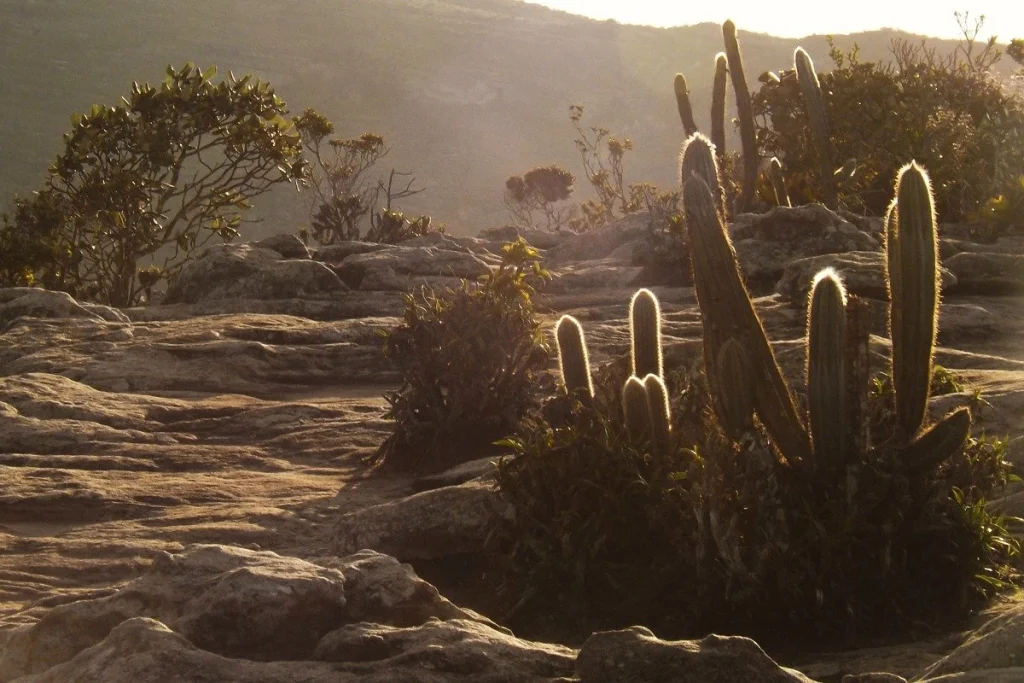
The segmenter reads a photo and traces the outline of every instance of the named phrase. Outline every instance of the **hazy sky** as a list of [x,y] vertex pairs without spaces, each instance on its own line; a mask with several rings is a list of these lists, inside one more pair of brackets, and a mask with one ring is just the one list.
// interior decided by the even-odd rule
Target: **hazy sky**
[[837,2],[802,2],[734,0],[675,1],[671,0],[526,0],[554,8],[603,20],[610,18],[623,23],[669,26],[685,25],[711,21],[717,23],[731,18],[739,29],[785,37],[800,37],[811,34],[843,34],[889,27],[929,36],[956,38],[960,36],[954,12],[968,9],[972,18],[984,14],[986,19],[981,35],[997,34],[1002,44],[1015,37],[1024,37],[1024,0],[957,0],[953,2],[912,0],[841,0]]

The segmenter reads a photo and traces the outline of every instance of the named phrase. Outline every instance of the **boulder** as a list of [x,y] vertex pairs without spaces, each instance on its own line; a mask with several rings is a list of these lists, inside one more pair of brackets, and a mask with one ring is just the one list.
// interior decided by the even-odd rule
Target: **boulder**
[[597,289],[619,289],[631,287],[637,284],[644,272],[644,267],[633,266],[629,260],[620,260],[607,258],[593,261],[585,261],[565,266],[553,273],[553,279],[544,286],[545,292],[554,294]]
[[346,286],[331,269],[322,263],[310,260],[284,259],[277,251],[244,243],[216,245],[204,252],[202,256],[186,264],[170,283],[163,304],[194,303],[204,300],[241,298],[256,299],[284,299],[298,297],[321,298],[332,293],[347,290]]
[[583,261],[593,261],[609,257],[615,251],[627,243],[635,243],[643,239],[649,228],[651,218],[649,212],[644,211],[626,215],[607,224],[579,234],[571,234],[560,240],[558,244],[550,248],[548,252],[549,265],[561,265]]
[[743,214],[736,217],[734,224],[730,226],[730,235],[743,272],[748,281],[757,285],[769,285],[777,282],[787,265],[793,261],[817,255],[880,250],[880,242],[875,236],[862,230],[820,204],[809,204],[795,208],[776,207],[763,214]]
[[271,236],[254,243],[255,247],[273,250],[286,259],[310,259],[310,251],[297,235],[286,233],[276,235]]
[[955,274],[958,281],[956,293],[988,294],[993,295],[1024,293],[1024,254],[984,252],[961,252],[946,260],[943,265]]
[[[160,554],[146,573],[109,596],[54,606],[39,623],[17,629],[9,635],[0,654],[0,680],[5,683],[24,675],[45,672],[118,635],[112,631],[131,620],[149,619],[142,631],[162,631],[187,649],[196,648],[222,656],[258,660],[295,660],[313,657],[321,637],[344,626],[364,620],[399,627],[421,624],[429,618],[475,620],[493,629],[490,622],[443,599],[431,585],[419,580],[410,568],[377,553],[365,552],[329,563],[330,567],[280,555],[221,545],[196,545],[177,555]],[[138,652],[125,647],[119,657],[139,656]],[[227,680],[215,677],[195,680]],[[115,680],[84,678],[75,680]]]
[[[1018,678],[1005,678],[1005,680],[1024,680],[1024,605],[1016,604],[975,631],[957,648],[928,668],[921,678],[925,680],[942,680],[946,675],[951,680],[967,680],[953,674],[994,669],[1014,669]],[[981,677],[974,680],[996,680],[998,679]]]
[[[335,271],[342,280],[354,289],[367,290],[408,290],[421,283],[436,285],[453,285],[458,283],[460,278],[474,280],[490,272],[488,264],[472,253],[427,247],[390,246],[384,249],[348,256],[335,267]],[[441,282],[436,278],[445,278]]]
[[51,319],[70,318],[84,318],[93,320],[126,323],[130,322],[129,318],[119,310],[111,307],[97,304],[79,302],[64,292],[20,287],[0,289],[0,333],[9,329],[14,321],[23,317]]
[[[806,299],[814,277],[819,271],[827,267],[832,267],[839,273],[848,292],[860,296],[882,300],[888,299],[885,275],[884,257],[880,251],[854,251],[840,254],[826,254],[799,259],[791,262],[786,266],[776,285],[776,291],[792,301],[804,303]],[[955,275],[945,268],[940,268],[941,283],[944,292],[956,286],[958,281]]]
[[581,683],[721,683],[814,683],[798,671],[778,666],[752,639],[735,636],[710,635],[699,641],[666,641],[659,639],[646,627],[634,626],[623,630],[594,633],[584,642],[576,662],[576,671]]
[[478,234],[482,240],[492,245],[491,250],[504,243],[510,242],[522,237],[531,245],[536,248],[546,250],[556,247],[566,239],[572,237],[573,233],[566,231],[550,231],[526,228],[518,228],[514,226],[502,226],[483,230]]
[[502,501],[490,482],[471,481],[464,484],[428,490],[411,496],[348,513],[339,518],[334,527],[332,546],[334,552],[342,556],[364,547],[391,554],[401,560],[434,559],[460,554],[480,552],[495,520],[511,514],[509,506]]
[[334,265],[341,263],[346,258],[352,255],[374,252],[389,248],[389,245],[371,242],[353,241],[345,241],[339,243],[326,246],[322,246],[314,251],[313,259]]
[[484,457],[459,464],[441,472],[418,477],[412,484],[413,488],[417,491],[422,491],[451,486],[456,486],[477,479],[492,479],[495,473],[495,468],[498,458],[494,457]]

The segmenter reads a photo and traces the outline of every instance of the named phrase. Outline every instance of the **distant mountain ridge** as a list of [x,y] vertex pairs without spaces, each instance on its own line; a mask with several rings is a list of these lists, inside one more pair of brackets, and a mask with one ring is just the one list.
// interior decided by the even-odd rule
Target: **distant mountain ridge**
[[[217,64],[222,74],[252,72],[270,82],[295,114],[311,105],[328,116],[344,138],[370,130],[384,135],[393,150],[377,169],[382,173],[392,167],[413,172],[426,191],[401,207],[411,213],[428,213],[455,233],[470,234],[507,221],[501,200],[505,178],[541,164],[559,163],[577,175],[577,194],[588,196],[567,116],[569,103],[586,105],[584,124],[600,125],[634,141],[635,149],[626,159],[627,180],[671,185],[682,134],[670,83],[676,71],[687,75],[699,127],[707,128],[713,60],[722,47],[720,26],[709,24],[664,29],[592,20],[516,0],[180,0],[174,3],[142,3],[131,0],[0,0],[0,41],[5,53],[0,89],[0,207],[16,193],[27,194],[39,187],[75,112],[86,111],[93,103],[115,104],[135,80],[160,81],[165,64]],[[793,48],[802,44],[822,71],[830,66],[824,36],[784,40],[738,27],[751,87],[760,72],[791,67]],[[263,223],[247,228],[247,237],[297,229],[309,221],[303,197],[282,187],[257,202]],[[843,50],[858,42],[863,60],[887,59],[890,40],[902,33],[885,30],[836,38]],[[953,49],[956,41],[928,40],[941,51]]]

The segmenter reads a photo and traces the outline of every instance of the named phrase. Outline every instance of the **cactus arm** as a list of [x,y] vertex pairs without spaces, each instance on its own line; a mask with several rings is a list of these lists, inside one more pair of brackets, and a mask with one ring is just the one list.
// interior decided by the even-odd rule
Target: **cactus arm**
[[915,473],[924,473],[940,465],[964,447],[970,433],[971,423],[971,415],[968,408],[962,407],[944,416],[946,417],[924,432],[903,451],[902,456],[908,468]]
[[683,74],[677,73],[674,80],[674,89],[679,115],[684,128],[685,135],[688,137],[698,131],[697,125],[694,120],[687,82]]
[[831,149],[831,143],[823,96],[819,80],[814,68],[813,62],[807,52],[798,46],[794,54],[795,67],[803,97],[813,139],[815,144],[826,195],[824,204],[834,210],[838,204],[833,173],[835,165]]
[[781,206],[792,207],[786,186],[781,164],[777,157],[772,157],[769,168],[769,172],[777,205]]
[[815,463],[820,467],[845,463],[848,456],[848,439],[850,435],[845,348],[846,344],[846,293],[837,273],[830,267],[816,274],[810,294],[807,330],[807,358],[806,369],[809,419]]
[[592,398],[594,393],[590,371],[588,354],[582,327],[576,318],[565,314],[558,322],[556,326],[556,338],[560,371],[562,376],[566,393],[570,395],[580,392]]
[[667,455],[671,448],[671,415],[667,388],[662,378],[655,374],[649,374],[644,377],[643,384],[648,405],[648,411],[652,435],[652,441],[655,452],[660,455]]
[[725,53],[719,53],[716,57],[716,63],[713,84],[711,118],[711,138],[719,163],[723,162],[726,154],[725,141],[725,107],[728,71],[728,60]]
[[635,376],[631,376],[625,383],[621,397],[626,429],[631,441],[636,444],[641,443],[650,437],[651,423],[647,392],[643,382]]
[[756,186],[760,159],[757,146],[751,94],[747,84],[735,25],[730,19],[723,23],[723,33],[729,70],[735,94],[740,129],[744,168],[742,193],[738,211],[748,211],[752,208],[755,198]]
[[639,289],[632,298],[630,306],[631,361],[633,374],[640,378],[649,374],[662,375],[663,367],[660,305],[655,295],[647,289]]

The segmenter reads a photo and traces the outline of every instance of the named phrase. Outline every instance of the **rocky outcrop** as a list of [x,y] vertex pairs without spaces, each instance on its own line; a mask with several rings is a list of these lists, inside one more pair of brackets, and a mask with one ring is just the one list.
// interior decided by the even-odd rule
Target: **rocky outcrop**
[[55,319],[78,318],[89,320],[119,322],[128,322],[127,316],[116,308],[84,302],[78,302],[65,292],[51,291],[33,288],[0,288],[0,333],[7,331],[19,318]]
[[198,258],[186,264],[170,283],[163,304],[192,303],[210,299],[241,298],[264,299],[285,299],[297,297],[317,298],[334,292],[345,291],[347,287],[330,268],[321,263],[304,258],[285,258],[275,249],[245,243],[217,245],[210,248]]
[[943,265],[956,275],[958,282],[958,291],[966,293],[995,295],[1024,293],[1024,253],[961,252],[944,261]]
[[439,286],[458,286],[461,278],[474,280],[490,272],[488,264],[478,256],[467,251],[433,247],[411,247],[404,244],[347,256],[334,266],[334,272],[352,288],[364,291],[383,290],[406,292],[419,284]]
[[[794,302],[805,303],[814,277],[819,271],[829,266],[839,273],[848,292],[860,296],[884,300],[888,300],[884,258],[880,251],[852,251],[839,254],[827,254],[798,259],[788,263],[776,285],[776,291]],[[944,292],[956,286],[958,281],[955,275],[945,268],[940,268],[941,285]]]

